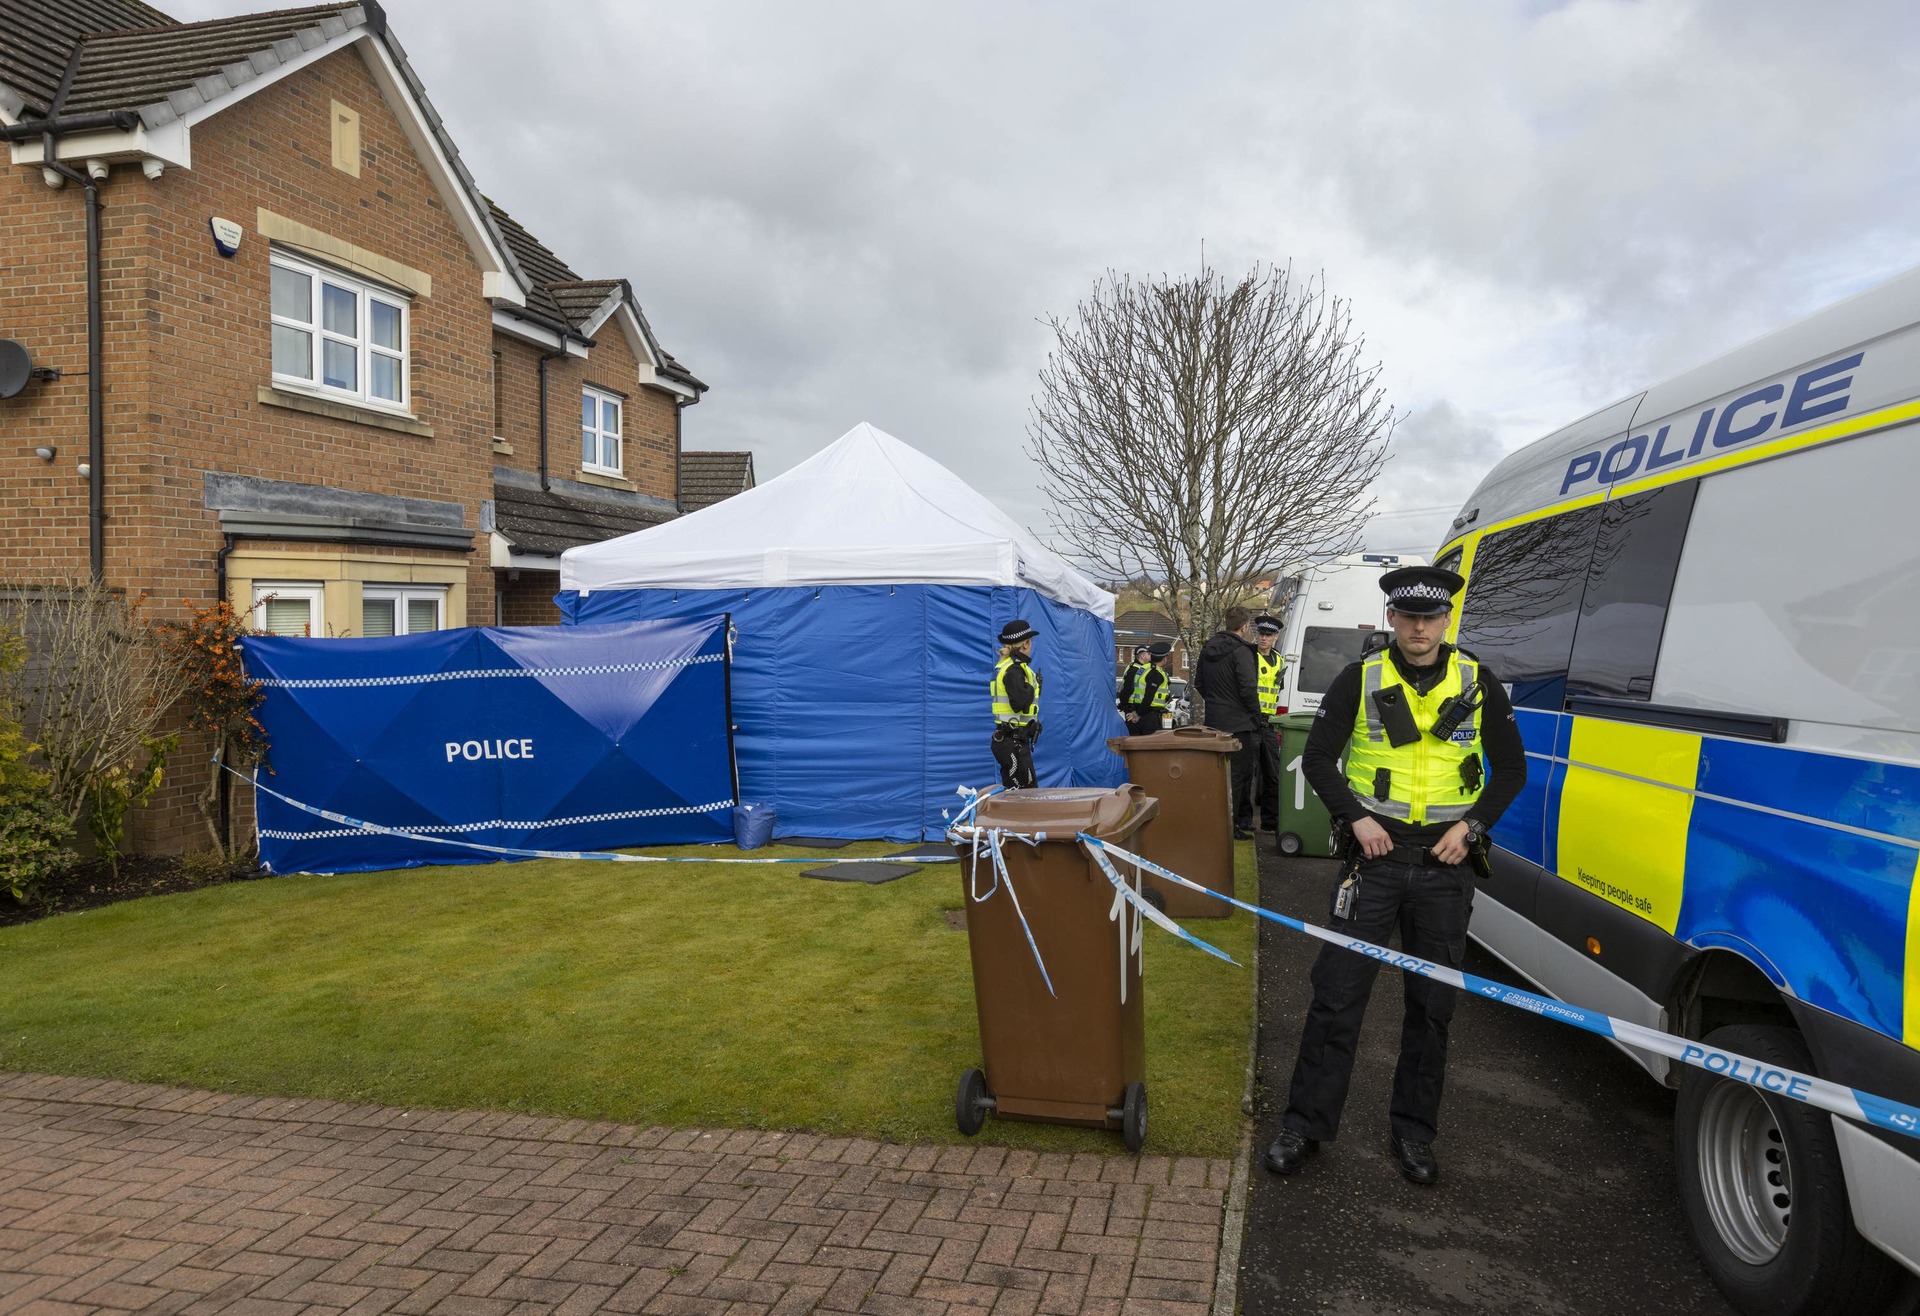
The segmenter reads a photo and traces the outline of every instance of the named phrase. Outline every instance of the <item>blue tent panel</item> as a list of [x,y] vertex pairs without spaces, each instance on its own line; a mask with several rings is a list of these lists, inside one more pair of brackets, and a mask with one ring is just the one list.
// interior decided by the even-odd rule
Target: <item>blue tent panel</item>
[[1114,707],[1112,623],[1024,588],[903,584],[752,589],[596,591],[584,598],[567,591],[556,599],[568,623],[731,615],[736,632],[732,669],[735,746],[742,799],[774,805],[780,833],[913,841],[941,835],[960,786],[978,787],[999,781],[989,744],[992,728],[988,687],[997,654],[994,638],[1004,622],[1020,616],[1036,627],[1035,660],[1043,679],[1043,731],[1035,758],[1041,785],[1116,785],[1125,782],[1124,764],[1104,743],[1126,731]]
[[[469,628],[382,639],[343,640],[253,636],[242,641],[248,675],[262,681],[265,697],[259,712],[271,745],[262,784],[304,803],[383,826],[492,845],[580,851],[729,839],[734,794],[727,714],[726,618],[710,614],[693,619],[560,628]],[[340,872],[489,859],[485,852],[372,833],[313,816],[262,793],[257,797],[262,860],[273,871]]]

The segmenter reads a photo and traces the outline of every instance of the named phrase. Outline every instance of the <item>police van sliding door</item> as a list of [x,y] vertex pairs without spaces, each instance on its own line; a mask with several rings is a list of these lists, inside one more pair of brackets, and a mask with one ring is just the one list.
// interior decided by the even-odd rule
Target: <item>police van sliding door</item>
[[[1569,866],[1567,844],[1584,856],[1633,836],[1634,829],[1619,810],[1602,812],[1598,829],[1579,823],[1568,833],[1563,805],[1570,782],[1577,803],[1592,795],[1606,795],[1615,780],[1609,771],[1572,766],[1586,755],[1623,767],[1608,733],[1583,725],[1568,709],[1577,705],[1605,717],[1641,721],[1651,692],[1668,601],[1696,486],[1689,482],[1566,512],[1488,535],[1476,548],[1461,628],[1461,642],[1509,686],[1528,757],[1528,785],[1494,831],[1505,854],[1486,892],[1529,925],[1507,930],[1510,946],[1493,948],[1543,984],[1562,993],[1592,986],[1588,972],[1567,982],[1565,957],[1539,944],[1544,938],[1592,957],[1593,933],[1609,929],[1560,877],[1594,869]],[[1639,959],[1645,936],[1599,938],[1599,958]],[[1614,886],[1618,902],[1644,919],[1648,910],[1634,906],[1637,882]],[[1579,889],[1606,896],[1586,881]]]

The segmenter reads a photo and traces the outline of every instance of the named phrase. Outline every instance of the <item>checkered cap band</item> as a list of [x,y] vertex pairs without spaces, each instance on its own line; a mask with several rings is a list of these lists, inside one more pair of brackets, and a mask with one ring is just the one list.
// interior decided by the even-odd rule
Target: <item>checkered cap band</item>
[[1388,596],[1390,604],[1402,602],[1436,602],[1450,604],[1452,596],[1450,592],[1443,587],[1431,584],[1417,583],[1400,586],[1393,590]]

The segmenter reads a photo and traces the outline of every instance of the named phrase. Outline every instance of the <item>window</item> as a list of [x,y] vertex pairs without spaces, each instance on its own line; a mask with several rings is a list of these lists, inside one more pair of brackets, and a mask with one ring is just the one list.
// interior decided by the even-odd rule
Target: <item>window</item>
[[1827,743],[1856,745],[1872,756],[1913,760],[1920,748],[1920,632],[1920,536],[1914,532],[1914,508],[1920,497],[1920,464],[1913,459],[1917,428],[1907,425],[1703,477],[1674,583],[1652,698],[1655,704],[1736,712],[1832,726],[1873,728],[1870,738],[1830,738]]
[[1517,526],[1483,537],[1474,554],[1459,633],[1459,644],[1487,664],[1491,672],[1510,687],[1517,706],[1562,710],[1575,629],[1601,512],[1597,504]]
[[444,587],[396,586],[366,585],[362,594],[362,636],[381,637],[422,633],[442,629],[445,594]]
[[618,396],[590,387],[583,389],[582,414],[582,469],[615,475],[621,474],[621,419],[622,401]]
[[1567,685],[1569,693],[1642,700],[1650,698],[1669,601],[1698,486],[1697,481],[1688,481],[1604,503],[1574,643]]
[[253,611],[252,624],[256,629],[279,636],[312,636],[322,632],[323,604],[323,586],[312,582],[288,583],[256,582],[253,588]]
[[1296,679],[1296,689],[1303,693],[1319,694],[1324,692],[1338,673],[1362,656],[1364,643],[1372,631],[1353,627],[1306,626],[1303,633],[1299,669]]
[[271,261],[272,374],[276,383],[390,409],[404,409],[407,403],[407,302],[403,296],[292,258],[274,251]]

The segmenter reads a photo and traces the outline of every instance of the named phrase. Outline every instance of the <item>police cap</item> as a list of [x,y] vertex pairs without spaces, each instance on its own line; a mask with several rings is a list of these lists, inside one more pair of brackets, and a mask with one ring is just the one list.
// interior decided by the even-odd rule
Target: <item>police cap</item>
[[1432,566],[1408,566],[1381,575],[1379,583],[1389,608],[1404,615],[1417,616],[1437,615],[1451,611],[1453,597],[1464,585],[1464,578],[1452,571]]
[[1013,645],[1037,635],[1037,631],[1023,620],[1014,620],[1005,624],[999,634],[999,644],[1008,646]]
[[1283,628],[1279,620],[1270,615],[1262,614],[1256,618],[1255,623],[1257,629],[1260,633],[1279,634]]
[[1150,655],[1156,661],[1166,658],[1172,652],[1172,646],[1170,642],[1162,640],[1154,642],[1149,648]]

